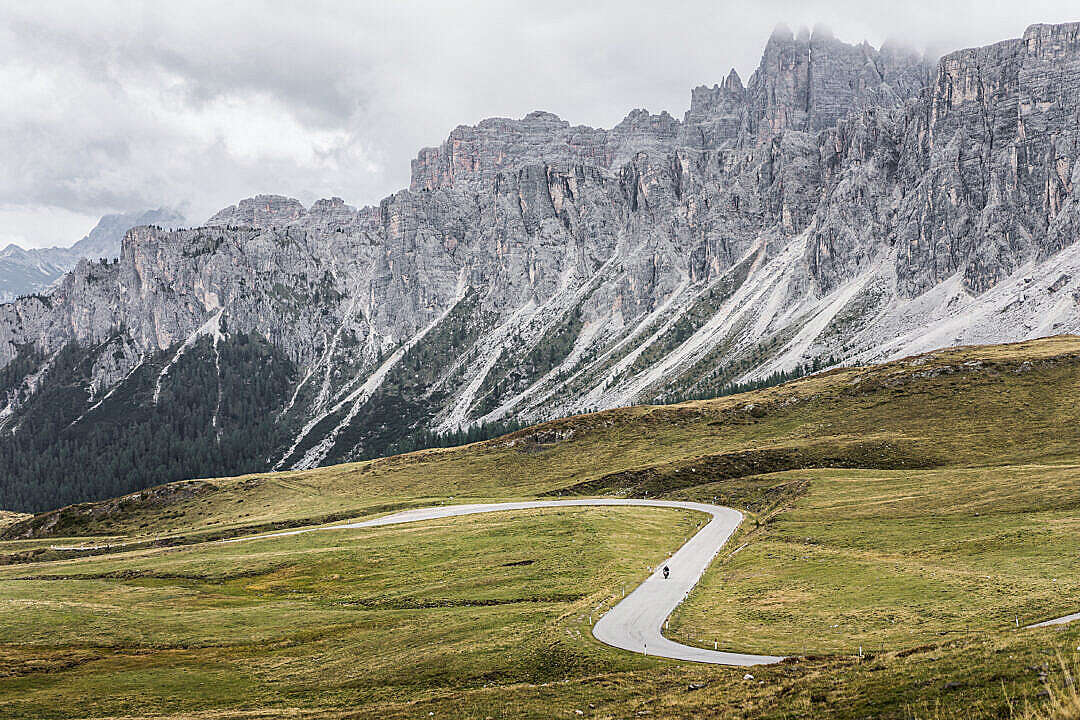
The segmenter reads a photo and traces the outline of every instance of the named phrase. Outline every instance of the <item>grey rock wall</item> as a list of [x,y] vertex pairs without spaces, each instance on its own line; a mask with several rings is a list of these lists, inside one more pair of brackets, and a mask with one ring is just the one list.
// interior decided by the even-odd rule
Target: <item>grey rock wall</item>
[[1075,197],[1080,59],[1077,25],[1033,26],[1019,39],[949,54],[934,65],[896,46],[846,45],[821,28],[811,33],[777,29],[745,87],[734,70],[715,86],[695,88],[683,119],[636,109],[610,131],[573,125],[546,111],[455,128],[440,146],[421,150],[413,162],[410,188],[360,210],[332,197],[306,208],[288,197],[257,196],[217,213],[204,227],[175,231],[140,226],[126,234],[119,265],[81,264],[48,296],[0,306],[0,363],[8,362],[30,343],[48,355],[68,343],[120,342],[123,350],[101,366],[94,393],[123,381],[124,370],[147,353],[178,348],[201,333],[257,332],[304,371],[287,411],[305,427],[273,463],[301,467],[375,452],[363,426],[393,399],[410,408],[397,414],[405,429],[447,430],[509,417],[533,420],[586,409],[717,391],[732,381],[758,378],[826,358],[869,360],[960,342],[1008,340],[1080,328],[1073,287],[1080,276]]

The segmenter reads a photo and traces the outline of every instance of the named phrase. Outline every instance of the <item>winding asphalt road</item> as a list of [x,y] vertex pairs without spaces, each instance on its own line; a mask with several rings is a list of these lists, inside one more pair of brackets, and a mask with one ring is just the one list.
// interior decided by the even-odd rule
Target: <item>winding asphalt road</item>
[[1030,629],[1047,627],[1067,624],[1075,621],[1080,620],[1080,612],[1036,623],[1024,626],[1024,629]]
[[656,500],[617,499],[573,499],[441,506],[409,510],[360,522],[287,531],[230,539],[224,543],[295,535],[313,531],[364,528],[492,512],[547,508],[593,506],[639,506],[671,508],[703,512],[711,516],[711,520],[665,562],[672,574],[664,580],[660,568],[598,620],[593,628],[593,635],[603,643],[629,651],[679,660],[728,665],[746,666],[781,662],[784,657],[726,652],[683,645],[662,636],[662,626],[667,618],[686,597],[716,555],[741,523],[742,513],[727,507],[700,503]]
[[[741,666],[778,663],[785,657],[736,653],[686,646],[662,636],[662,627],[667,618],[685,598],[742,521],[743,515],[732,508],[700,503],[657,500],[601,498],[439,506],[409,510],[360,522],[313,527],[233,538],[219,542],[229,543],[302,534],[309,532],[373,527],[492,512],[561,507],[606,506],[635,506],[662,507],[697,511],[711,515],[711,520],[667,560],[666,564],[671,570],[670,579],[663,579],[662,566],[597,621],[592,634],[603,643],[628,651],[679,660]],[[1067,624],[1080,619],[1080,612],[1028,625],[1023,629],[1034,629]],[[119,548],[126,543],[116,545],[86,546],[54,546],[59,550],[84,550]]]

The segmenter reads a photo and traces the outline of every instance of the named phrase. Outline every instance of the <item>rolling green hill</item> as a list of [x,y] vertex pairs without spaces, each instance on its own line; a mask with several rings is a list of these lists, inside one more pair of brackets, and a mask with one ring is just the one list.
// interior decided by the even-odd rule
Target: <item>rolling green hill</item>
[[[187,481],[20,519],[0,529],[0,715],[7,717],[333,718],[354,717],[662,717],[889,718],[1037,716],[1074,717],[1064,705],[1054,710],[1040,692],[1076,658],[1080,627],[1025,630],[1016,627],[1080,610],[1080,338],[1060,337],[1009,345],[951,349],[879,366],[839,369],[752,393],[668,406],[627,408],[567,418],[471,445],[306,471]],[[588,619],[693,533],[700,518],[682,511],[630,508],[530,511],[227,544],[204,542],[268,529],[334,522],[412,506],[544,496],[644,496],[715,501],[742,509],[748,519],[671,621],[669,637],[709,647],[796,655],[786,664],[749,671],[636,657],[593,642]]]

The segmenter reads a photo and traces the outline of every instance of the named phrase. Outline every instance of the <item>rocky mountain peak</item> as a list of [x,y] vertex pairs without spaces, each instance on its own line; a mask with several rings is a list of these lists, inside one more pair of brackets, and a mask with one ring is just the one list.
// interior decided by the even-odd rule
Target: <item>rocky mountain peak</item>
[[360,222],[361,212],[354,207],[347,204],[339,196],[330,198],[318,200],[310,207],[305,218],[306,222],[324,232],[342,232],[354,227]]
[[786,23],[780,22],[774,28],[766,44],[766,52],[768,52],[770,45],[777,44],[789,44],[795,41],[795,36],[792,30]]
[[235,205],[223,209],[207,220],[203,225],[210,226],[225,226],[263,228],[284,225],[303,216],[306,211],[303,205],[296,199],[274,194],[261,194],[240,201]]
[[535,111],[518,120],[503,118],[488,118],[473,126],[458,126],[441,146],[421,149],[412,164],[411,188],[413,192],[458,186],[485,186],[499,173],[543,160],[598,164],[603,164],[608,131],[582,126],[574,127],[554,114],[543,111]]
[[1057,24],[1033,24],[1027,27],[1022,37],[1023,42],[1027,45],[1029,52],[1038,53],[1043,48],[1050,47],[1059,52],[1075,48],[1077,43],[1080,39],[1080,22]]
[[104,215],[89,233],[69,247],[59,247],[24,249],[12,244],[0,252],[0,301],[7,302],[25,294],[47,292],[66,272],[75,268],[80,259],[116,258],[120,255],[122,240],[127,230],[135,226],[150,225],[166,228],[176,228],[185,224],[184,218],[177,211],[160,208],[138,212],[118,213]]
[[744,91],[744,87],[740,77],[735,68],[732,68],[720,87],[729,93],[741,96]]
[[27,252],[24,248],[13,243],[10,243],[0,251],[0,257],[24,256]]
[[171,229],[182,226],[185,222],[184,218],[177,212],[167,209],[159,209],[135,213],[108,214],[102,217],[94,228],[71,248],[77,256],[96,259],[100,257],[117,257],[119,249],[120,240],[129,228],[145,225],[154,225]]
[[[459,126],[439,145],[418,151],[409,187],[358,210],[335,196],[306,208],[293,198],[256,195],[216,214],[207,227],[173,231],[141,226],[130,231],[120,263],[81,263],[51,294],[0,306],[0,364],[18,357],[42,379],[52,353],[75,346],[88,397],[76,410],[92,419],[99,400],[112,418],[169,380],[170,368],[190,357],[212,379],[230,352],[228,336],[257,338],[271,350],[286,390],[264,399],[279,422],[265,438],[273,467],[304,467],[400,449],[401,440],[514,418],[531,421],[593,408],[698,395],[839,360],[871,361],[959,343],[998,342],[1080,329],[1080,209],[1072,193],[1080,179],[1080,53],[1076,26],[1032,26],[1023,38],[945,56],[934,69],[906,48],[846,44],[820,29],[798,35],[778,27],[746,87],[733,71],[721,83],[695,88],[683,120],[638,108],[610,130],[574,125],[546,111]],[[0,439],[10,437],[33,393],[13,391],[0,412]],[[107,395],[137,368],[145,391]],[[55,427],[79,426],[75,415],[53,419]],[[221,404],[212,392],[208,414]]]
[[853,109],[871,106],[893,105],[916,96],[925,85],[926,69],[918,59],[903,53],[881,53],[868,44],[851,45],[835,38],[829,30],[821,26],[794,36],[786,26],[777,28],[767,44],[760,64],[747,85],[752,123],[760,136],[789,130],[816,132],[835,126],[839,120]]
[[[534,110],[526,115],[521,122],[524,124],[547,127],[552,126],[569,126],[569,122],[562,119],[557,115],[548,111],[538,110]],[[493,119],[487,122],[497,123],[498,119]]]
[[679,132],[680,122],[664,110],[655,115],[644,109],[634,109],[622,121],[608,132],[602,162],[605,167],[617,168],[627,163],[639,152],[663,153],[669,150],[674,144]]
[[679,145],[701,151],[712,150],[730,145],[740,136],[747,116],[746,94],[739,76],[733,68],[721,84],[697,87],[692,90],[690,107],[685,113],[679,137]]

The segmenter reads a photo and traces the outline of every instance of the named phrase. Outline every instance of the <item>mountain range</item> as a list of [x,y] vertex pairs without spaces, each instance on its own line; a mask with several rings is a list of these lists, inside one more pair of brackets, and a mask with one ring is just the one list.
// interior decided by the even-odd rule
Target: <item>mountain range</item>
[[184,219],[173,211],[160,209],[147,211],[104,215],[89,233],[70,247],[54,247],[26,249],[12,243],[0,251],[0,302],[10,302],[23,295],[44,292],[67,272],[73,269],[80,259],[111,259],[119,256],[123,237],[127,230],[135,226],[154,225],[169,228],[179,227],[185,224]]
[[1017,340],[1080,330],[1080,210],[1071,192],[1080,175],[1080,23],[1030,26],[1022,37],[951,53],[934,62],[898,46],[848,45],[821,28],[796,34],[781,26],[769,37],[760,64],[745,84],[733,70],[715,86],[695,88],[683,119],[636,109],[611,130],[575,126],[546,111],[459,127],[413,161],[410,187],[362,209],[332,197],[310,205],[270,194],[244,200],[191,229],[136,226],[125,234],[118,262],[80,261],[51,291],[0,305],[0,506],[23,511],[107,496],[174,479],[321,465],[404,450],[491,428],[635,403],[668,402],[844,363],[886,360],[949,345]]

